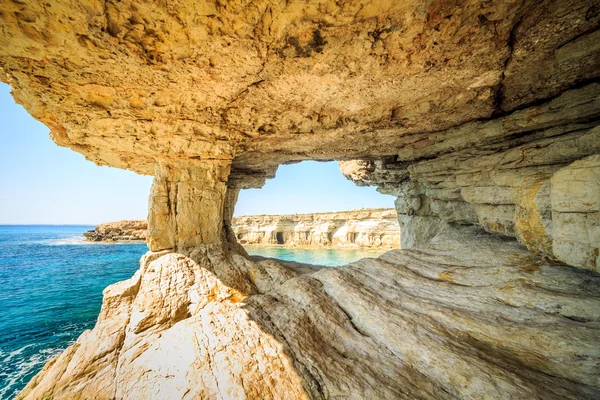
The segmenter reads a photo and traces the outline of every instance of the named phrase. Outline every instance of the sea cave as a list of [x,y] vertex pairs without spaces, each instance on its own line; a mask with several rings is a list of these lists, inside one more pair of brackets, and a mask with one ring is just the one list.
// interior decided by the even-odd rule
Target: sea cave
[[[97,325],[45,366],[20,393],[17,399],[532,399],[596,399],[600,397],[600,8],[595,0],[442,1],[243,1],[239,2],[50,0],[46,2],[4,1],[0,6],[0,80],[11,85],[13,98],[50,129],[54,143],[83,154],[89,161],[153,176],[148,219],[148,250],[132,278],[107,287]],[[231,226],[233,211],[241,189],[260,188],[282,165],[307,160],[337,160],[343,174],[353,182],[395,196],[402,248],[336,268],[303,267],[271,259],[255,260],[245,252]],[[275,233],[276,244],[286,241],[283,232]]]

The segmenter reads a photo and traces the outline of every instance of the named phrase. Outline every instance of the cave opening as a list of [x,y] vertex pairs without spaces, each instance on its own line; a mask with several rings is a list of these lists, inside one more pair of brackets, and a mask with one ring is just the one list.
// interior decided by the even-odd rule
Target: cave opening
[[285,243],[283,232],[276,232],[276,240],[277,244],[281,245]]
[[356,232],[352,232],[348,234],[348,240],[350,243],[354,243],[356,242],[357,234]]
[[[241,191],[235,206],[232,227],[236,238],[240,239],[239,233],[244,231],[243,240],[237,240],[250,255],[269,257],[320,265],[341,265],[366,257],[374,257],[390,249],[400,247],[400,228],[394,206],[395,197],[378,193],[375,187],[357,185],[342,174],[338,162],[305,161],[300,163],[280,165],[274,178],[267,180],[261,189],[246,189]],[[356,240],[362,233],[383,238],[378,241]],[[329,254],[328,258],[322,256],[325,252]]]

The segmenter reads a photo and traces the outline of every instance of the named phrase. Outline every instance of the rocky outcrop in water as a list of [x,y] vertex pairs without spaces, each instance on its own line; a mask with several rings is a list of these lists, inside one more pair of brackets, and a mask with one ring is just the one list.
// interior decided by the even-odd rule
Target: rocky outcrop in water
[[400,243],[400,231],[396,211],[392,209],[366,209],[353,211],[307,214],[283,215],[269,215],[233,217],[231,226],[238,242],[242,244],[261,244],[282,245],[290,247],[297,246],[318,246],[388,248],[398,248]]
[[95,229],[83,233],[85,240],[95,242],[100,242],[104,241],[108,242],[129,241],[145,241],[147,238],[147,222],[142,220],[122,220],[122,221],[100,224]]
[[[14,98],[51,129],[52,139],[97,163],[155,175],[150,197],[148,242],[151,252],[142,260],[140,271],[130,280],[107,288],[99,323],[35,377],[19,398],[590,398],[599,398],[598,249],[598,171],[600,104],[600,8],[596,0],[344,1],[143,2],[58,0],[50,2],[4,2],[0,11],[0,78],[12,85]],[[230,222],[240,189],[260,187],[281,164],[309,160],[340,160],[343,172],[354,181],[397,196],[396,208],[402,225],[402,247],[379,258],[318,271],[273,261],[252,261],[238,243]]]

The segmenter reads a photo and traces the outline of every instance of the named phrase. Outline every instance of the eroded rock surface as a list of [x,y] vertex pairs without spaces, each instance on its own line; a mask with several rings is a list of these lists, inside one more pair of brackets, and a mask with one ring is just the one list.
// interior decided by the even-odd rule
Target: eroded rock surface
[[[231,221],[231,228],[238,242],[244,244],[284,245],[288,247],[299,246],[318,246],[385,248],[398,248],[400,243],[400,230],[395,209],[365,209],[360,210],[326,213],[282,215],[266,215],[234,217]],[[120,222],[102,224],[84,234],[86,240],[97,241],[146,240],[148,225],[146,221],[118,221]]]
[[324,246],[347,247],[388,248],[398,248],[400,244],[400,231],[396,213],[394,209],[367,209],[354,211],[308,214],[280,215],[269,215],[236,217],[232,218],[232,228],[236,236],[237,241],[242,244],[266,244],[292,246]]
[[171,3],[141,1],[62,0],[47,2],[4,1],[0,20],[0,64],[17,100],[33,115],[52,129],[52,138],[60,145],[70,147],[97,163],[153,174],[157,160],[173,162],[185,158],[230,160],[239,175],[268,175],[282,162],[306,159],[348,159],[395,154],[395,149],[415,141],[415,134],[439,132],[475,120],[486,119],[553,98],[568,89],[598,79],[600,68],[597,27],[600,20],[597,1],[472,0],[459,2],[414,0],[399,2],[357,0],[341,2],[327,0],[282,2],[266,0],[231,2],[179,0]]
[[44,368],[20,395],[19,399],[53,398],[58,399],[93,398],[162,399],[166,398],[289,399],[321,398],[436,399],[444,398],[593,399],[600,395],[600,377],[597,367],[600,360],[600,275],[585,270],[552,265],[513,242],[480,233],[454,231],[412,250],[393,250],[376,259],[365,259],[347,266],[298,273],[273,260],[256,262],[210,247],[187,254],[149,253],[141,260],[141,268],[132,279],[106,288],[103,306],[96,328],[83,334],[78,341]]
[[396,207],[402,231],[402,248],[409,248],[419,243],[425,243],[448,225],[480,225],[489,232],[516,238],[533,252],[580,267],[596,270],[600,242],[597,235],[597,205],[600,200],[600,191],[597,162],[600,151],[600,98],[597,83],[582,88],[566,92],[550,102],[489,121],[473,122],[447,131],[442,135],[423,135],[416,143],[400,148],[397,156],[376,160],[344,161],[340,163],[342,172],[360,185],[376,185],[382,193],[397,195]]
[[575,162],[555,173],[552,178],[551,189],[553,232],[552,250],[554,255],[559,259],[570,265],[592,269],[600,272],[600,153]]
[[[57,0],[40,2],[3,1],[0,10],[0,79],[12,85],[14,98],[51,129],[52,139],[97,163],[154,175],[149,212],[149,254],[142,260],[140,272],[129,281],[108,288],[98,325],[32,379],[20,398],[598,398],[598,234],[600,114],[600,6],[597,0],[344,1],[242,1],[238,2]],[[230,222],[240,189],[258,187],[275,174],[278,164],[308,160],[341,160],[342,171],[351,179],[396,196],[404,250],[341,268],[318,270],[270,261],[252,262],[238,243]],[[498,237],[479,237],[477,226]],[[455,239],[440,239],[452,231]]]
[[94,230],[91,230],[84,233],[85,240],[94,242],[103,241],[145,241],[147,237],[147,222],[143,220],[122,220],[122,221],[106,223],[98,225]]

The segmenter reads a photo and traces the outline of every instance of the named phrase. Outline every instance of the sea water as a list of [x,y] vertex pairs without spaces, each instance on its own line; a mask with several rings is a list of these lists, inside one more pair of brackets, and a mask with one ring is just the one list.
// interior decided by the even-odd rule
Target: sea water
[[[139,259],[148,249],[143,243],[112,244],[90,243],[83,241],[82,233],[93,226],[0,226],[0,399],[12,399],[41,368],[48,361],[72,344],[84,330],[93,328],[101,306],[103,289],[110,284],[130,278],[139,267]],[[247,250],[250,254],[306,263],[331,266],[343,265],[361,258],[378,256],[381,252],[353,250],[313,249],[290,249],[279,247],[264,247],[248,246]]]
[[367,250],[355,248],[344,249],[322,248],[287,248],[276,246],[260,246],[250,245],[244,247],[250,256],[251,255],[274,258],[289,261],[326,266],[337,266],[344,265],[363,258],[372,257],[376,257],[383,253],[383,250]]
[[0,226],[0,399],[12,399],[43,366],[48,361],[75,341],[82,332],[93,327],[100,309],[103,289],[109,284],[130,278],[139,266],[139,259],[147,250],[146,244],[99,244],[83,242],[82,233],[94,227],[84,226]]

